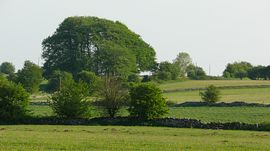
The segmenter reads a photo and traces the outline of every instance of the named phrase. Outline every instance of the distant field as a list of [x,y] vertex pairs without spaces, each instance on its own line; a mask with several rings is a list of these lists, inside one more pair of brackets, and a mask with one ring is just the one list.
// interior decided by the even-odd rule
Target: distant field
[[219,87],[230,86],[252,86],[269,85],[270,87],[270,80],[265,81],[261,80],[190,80],[186,81],[174,82],[172,81],[167,83],[161,84],[158,86],[163,90],[170,90],[183,89],[198,88],[202,88],[206,87],[210,85],[214,85]]
[[[171,107],[169,112],[170,113],[166,115],[166,117],[187,118],[198,119],[204,122],[240,122],[256,124],[257,123],[270,123],[270,107]],[[52,109],[47,106],[31,106],[30,110],[33,110],[33,114],[36,116],[48,116],[52,115]],[[93,110],[91,116],[94,117],[102,116],[101,112],[94,109]],[[128,116],[128,114],[127,110],[123,109],[119,115],[124,116]]]
[[239,122],[256,124],[259,123],[270,123],[270,107],[172,107],[174,108],[170,108],[170,112],[168,116],[172,117],[183,118],[187,118],[198,119],[204,122]]
[[111,150],[109,151],[133,151],[137,150],[152,151],[169,151],[184,150],[195,151],[199,150],[208,151],[212,150],[231,151],[270,151],[270,132],[264,132],[239,131],[223,130],[214,130],[192,129],[167,128],[165,127],[150,127],[106,126],[61,126],[20,125],[16,126],[0,126],[0,151],[10,151],[14,150],[27,151],[60,150],[64,151],[69,150],[84,151],[88,150],[95,151]]
[[[244,88],[240,89],[227,89],[221,90],[221,101],[228,102],[241,101],[251,103],[255,103],[270,104],[270,88]],[[178,92],[164,93],[164,98],[165,96],[168,100],[179,103],[190,101],[201,101],[201,97],[199,96],[199,92],[198,90],[196,91],[184,91]]]

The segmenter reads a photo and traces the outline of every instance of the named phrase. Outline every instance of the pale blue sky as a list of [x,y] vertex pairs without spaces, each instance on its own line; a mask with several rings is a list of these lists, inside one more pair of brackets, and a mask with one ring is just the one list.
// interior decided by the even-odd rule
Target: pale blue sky
[[7,61],[13,62],[17,69],[21,68],[25,60],[28,59],[37,63],[42,51],[41,43],[43,39],[52,34],[61,22],[68,16],[95,16],[120,21],[127,25],[130,29],[142,36],[144,40],[155,48],[158,61],[173,60],[180,51],[185,51],[190,54],[194,62],[203,67],[208,73],[209,65],[211,65],[211,75],[220,75],[228,62],[244,60],[255,64],[270,65],[270,0],[71,0],[0,0],[0,62]]

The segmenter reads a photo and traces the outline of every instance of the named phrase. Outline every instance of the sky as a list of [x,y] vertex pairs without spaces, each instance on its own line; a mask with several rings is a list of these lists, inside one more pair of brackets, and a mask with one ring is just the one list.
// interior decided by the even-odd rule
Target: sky
[[6,61],[11,62],[15,65],[16,69],[22,68],[24,61],[29,60],[41,65],[42,61],[41,56],[42,50],[41,41],[53,33],[63,20],[70,16],[95,16],[112,20],[117,20],[127,25],[130,29],[138,34],[155,49],[157,56],[157,61],[170,61],[174,60],[179,52],[185,52],[189,53],[194,63],[204,68],[208,75],[221,75],[227,64],[236,61],[246,61],[250,62],[254,65],[270,65],[270,1],[268,0],[0,0],[0,63]]

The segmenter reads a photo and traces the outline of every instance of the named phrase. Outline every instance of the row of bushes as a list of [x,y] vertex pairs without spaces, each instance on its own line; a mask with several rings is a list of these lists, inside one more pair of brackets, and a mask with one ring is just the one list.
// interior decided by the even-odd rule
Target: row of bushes
[[[127,106],[131,117],[149,119],[158,118],[167,113],[168,109],[164,98],[163,98],[161,90],[154,84],[150,83],[143,83],[126,85],[123,83],[117,77],[107,76],[103,77],[94,95],[90,88],[91,85],[83,81],[75,81],[72,79],[61,81],[61,85],[59,90],[52,94],[48,103],[52,108],[57,117],[65,119],[66,118],[89,118],[89,113],[91,110],[91,104],[95,103],[102,108],[106,116],[115,117],[122,107]],[[29,96],[22,86],[9,81],[2,77],[0,80],[0,119],[16,119],[21,118],[27,115],[27,106],[29,103]]]

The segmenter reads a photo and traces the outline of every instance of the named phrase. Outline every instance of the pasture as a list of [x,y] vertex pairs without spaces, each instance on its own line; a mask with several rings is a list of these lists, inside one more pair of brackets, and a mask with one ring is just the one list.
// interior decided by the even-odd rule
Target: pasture
[[24,151],[49,150],[72,150],[83,151],[87,150],[96,151],[110,150],[121,151],[145,150],[149,151],[178,150],[205,150],[203,151],[211,150],[230,151],[234,150],[241,151],[251,151],[255,150],[266,151],[270,150],[270,136],[269,132],[232,131],[230,130],[215,130],[193,129],[165,128],[167,127],[140,127],[106,126],[61,126],[21,125],[16,126],[0,126],[0,150],[3,151],[20,150]]
[[[186,118],[196,119],[200,120],[205,123],[210,122],[240,122],[253,124],[262,123],[270,123],[270,117],[269,119],[270,112],[270,108],[268,107],[170,107],[169,113],[164,117]],[[45,116],[52,116],[53,114],[51,108],[48,106],[31,106],[30,109],[32,112],[34,116],[44,117]],[[92,108],[91,117],[95,117],[102,116],[101,110],[95,109],[97,108]],[[125,109],[122,109],[120,114],[117,115],[121,116],[128,116],[128,112],[125,107]]]
[[228,86],[233,87],[237,87],[242,86],[240,87],[251,86],[255,87],[258,86],[269,86],[270,88],[270,82],[269,80],[265,81],[267,80],[187,80],[185,81],[171,81],[160,84],[159,87],[163,90],[176,90],[180,89],[185,90],[183,89],[200,88],[204,88],[210,85],[214,85],[218,87],[224,87]]
[[[221,101],[228,102],[242,101],[245,102],[249,103],[253,103],[270,104],[270,88],[241,88],[237,89],[221,89]],[[177,103],[181,103],[189,101],[201,101],[201,98],[199,94],[200,91],[198,90],[194,90],[196,91],[184,91],[176,92],[164,93],[164,97],[168,99],[170,101]]]

